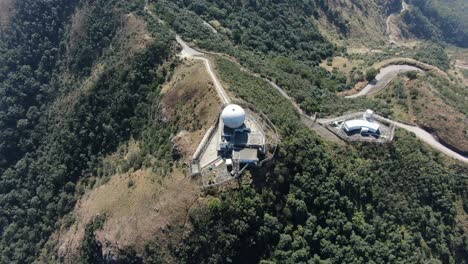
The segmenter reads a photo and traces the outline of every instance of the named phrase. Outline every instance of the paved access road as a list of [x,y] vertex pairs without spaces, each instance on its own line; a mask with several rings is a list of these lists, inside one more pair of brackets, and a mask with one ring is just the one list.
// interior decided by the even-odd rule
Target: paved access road
[[204,56],[204,54],[188,46],[180,37],[181,36],[176,36],[176,39],[178,43],[182,46],[182,50],[179,55],[182,58],[186,58],[200,60],[204,61],[205,66],[211,78],[220,98],[223,104],[229,104],[231,101],[227,93],[216,75],[212,69],[210,61],[206,58],[202,56]]
[[356,94],[344,97],[347,98],[356,98],[364,96],[381,91],[381,90],[385,89],[388,84],[401,73],[412,71],[425,72],[418,67],[407,65],[391,65],[381,68],[379,73],[374,80],[369,83],[366,87]]
[[[182,52],[178,55],[182,58],[190,58],[204,61],[206,67],[215,86],[219,96],[224,104],[230,103],[231,101],[220,81],[214,72],[208,59],[204,57],[204,54],[190,47],[177,35],[176,40],[182,47]],[[419,127],[403,124],[399,122],[388,119],[388,122],[395,124],[398,127],[414,133],[419,139],[436,149],[453,158],[463,162],[468,163],[468,159],[446,147],[439,142],[429,133]],[[387,82],[384,87],[401,72],[414,71],[423,71],[416,67],[408,65],[392,65],[390,66],[384,67],[376,78],[376,82],[367,88],[367,87],[357,94],[353,96],[349,96],[348,98],[354,98],[366,95],[375,91],[375,87],[378,87],[386,82]],[[269,80],[267,80],[271,85],[281,93],[281,95],[290,101],[302,116],[306,116],[302,110],[295,102],[283,89],[273,82]],[[319,123],[330,121],[334,119],[319,119]],[[319,133],[324,131],[318,130],[312,126],[307,126],[310,127]]]
[[431,134],[424,130],[418,127],[414,126],[407,125],[396,121],[391,120],[387,120],[392,123],[397,127],[401,128],[414,133],[416,137],[443,153],[453,158],[463,162],[468,163],[468,158],[463,156],[452,150],[443,145],[431,135]]

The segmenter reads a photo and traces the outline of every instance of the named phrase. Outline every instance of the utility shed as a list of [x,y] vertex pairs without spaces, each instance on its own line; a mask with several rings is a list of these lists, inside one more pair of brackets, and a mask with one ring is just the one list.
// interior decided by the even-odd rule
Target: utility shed
[[258,156],[258,150],[255,148],[244,148],[242,149],[233,151],[232,156],[233,160],[234,160],[239,163],[255,163],[259,161]]

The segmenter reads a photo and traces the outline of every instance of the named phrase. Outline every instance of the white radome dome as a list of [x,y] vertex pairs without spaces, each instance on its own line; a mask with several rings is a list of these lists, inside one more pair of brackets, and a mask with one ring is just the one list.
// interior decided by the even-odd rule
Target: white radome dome
[[224,124],[226,126],[233,129],[241,127],[244,123],[246,115],[244,109],[238,105],[234,104],[229,104],[231,105],[226,106],[222,112],[221,117]]

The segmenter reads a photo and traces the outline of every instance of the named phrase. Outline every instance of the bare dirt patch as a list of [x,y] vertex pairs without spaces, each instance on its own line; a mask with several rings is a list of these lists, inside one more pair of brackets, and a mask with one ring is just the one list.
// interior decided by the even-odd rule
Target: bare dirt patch
[[0,0],[0,29],[2,29],[6,28],[9,24],[12,17],[14,16],[15,12],[15,4],[16,0]]
[[[153,40],[152,34],[148,31],[146,23],[144,19],[132,13],[120,15],[120,26],[113,42],[114,48],[122,55],[122,59],[132,58],[137,53],[145,49]],[[81,41],[87,37],[88,33],[86,29],[87,18],[87,14],[91,12],[92,7],[77,8],[71,19],[70,36],[68,40],[68,44],[67,49],[69,53],[75,50],[80,45]]]
[[407,124],[417,125],[430,133],[434,136],[442,143],[454,150],[460,153],[468,153],[468,120],[464,114],[459,111],[456,107],[446,102],[443,98],[431,84],[423,79],[417,79],[411,80],[408,78],[401,76],[391,83],[386,90],[370,97],[379,100],[383,100],[393,112],[392,118]]
[[404,39],[400,27],[399,14],[394,14],[390,16],[389,16],[387,20],[387,27],[386,32],[389,36],[391,42],[394,43],[399,43]]
[[[130,248],[141,254],[147,241],[156,241],[162,252],[170,252],[168,246],[172,244],[178,244],[191,229],[190,223],[187,219],[189,211],[203,204],[198,183],[192,180],[187,171],[179,162],[173,167],[166,177],[150,169],[143,169],[122,173],[128,169],[122,169],[122,162],[131,166],[133,158],[140,155],[139,143],[132,140],[126,145],[105,159],[103,169],[97,172],[101,178],[99,186],[86,192],[77,204],[72,214],[76,221],[69,227],[64,227],[54,236],[58,242],[59,255],[63,257],[65,262],[72,263],[78,255],[86,226],[96,215],[107,215],[103,229],[96,232],[96,238],[103,246],[103,255],[118,256],[120,250]],[[171,82],[164,86],[161,105],[168,125],[174,125],[180,128],[179,133],[174,137],[173,141],[185,160],[189,160],[199,142],[208,128],[213,124],[220,110],[219,99],[202,62],[187,62],[176,69]],[[165,257],[168,263],[173,262],[171,254],[167,253]]]
[[80,42],[83,39],[87,36],[86,23],[86,13],[90,10],[82,8],[77,8],[71,19],[70,34],[69,43],[68,41],[69,45],[68,49],[70,50],[74,50]]
[[320,17],[316,24],[321,34],[326,36],[330,40],[340,45],[344,43],[358,43],[367,46],[371,43],[376,44],[383,42],[385,39],[385,19],[380,11],[381,7],[372,1],[362,1],[358,3],[355,1],[344,0],[346,1],[327,1],[329,8],[339,14],[347,23],[349,30],[345,40],[342,35],[343,34],[338,33],[337,27],[333,25],[324,12],[320,12]]
[[435,88],[428,87],[429,84],[419,81],[413,81],[408,83],[412,100],[412,106],[417,124],[433,134],[442,142],[450,147],[460,153],[468,153],[468,120],[465,115],[456,110],[455,108],[448,104],[438,95],[433,92]]

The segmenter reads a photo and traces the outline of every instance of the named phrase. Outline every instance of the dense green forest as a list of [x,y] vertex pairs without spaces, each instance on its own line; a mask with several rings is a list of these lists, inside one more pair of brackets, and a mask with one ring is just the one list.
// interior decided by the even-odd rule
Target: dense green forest
[[[154,28],[158,39],[143,51],[127,60],[116,48],[111,52],[104,52],[113,42],[120,25],[120,16],[132,10],[142,10],[142,4],[119,1],[37,1],[17,1],[16,14],[9,29],[2,40],[0,59],[0,206],[0,263],[32,263],[57,227],[57,220],[72,209],[77,198],[84,190],[76,187],[78,179],[86,185],[86,178],[94,173],[102,156],[115,150],[118,145],[133,136],[138,138],[144,130],[150,132],[154,129],[146,125],[148,110],[153,100],[157,99],[157,84],[165,81],[165,72],[157,69],[169,59],[173,35],[164,28]],[[86,34],[73,51],[67,48],[70,30],[69,23],[73,8],[86,8],[92,3],[84,24]],[[107,65],[92,86],[81,92],[82,81],[90,74],[91,68],[98,61]]]
[[[279,156],[273,169],[252,171],[255,185],[224,193],[220,198],[213,198],[209,205],[191,216],[195,229],[187,243],[174,245],[175,253],[183,262],[192,263],[258,262],[269,263],[367,263],[404,262],[465,263],[468,241],[461,226],[456,225],[455,202],[466,196],[466,167],[460,164],[447,169],[442,157],[423,146],[410,134],[399,132],[395,144],[384,148],[364,146],[350,147],[343,150],[331,149],[301,125],[292,107],[266,82],[240,71],[237,65],[225,59],[218,59],[217,66],[222,78],[238,97],[254,104],[278,126],[284,138]],[[337,98],[333,93],[349,85],[342,76],[328,73],[317,66],[318,60],[308,56],[296,56],[303,53],[292,46],[288,52],[264,50],[262,44],[244,43],[230,33],[229,19],[239,18],[228,13],[223,17],[215,17],[208,10],[230,11],[222,1],[203,2],[207,9],[196,9],[187,2],[176,7],[163,1],[157,1],[158,13],[186,38],[206,49],[224,52],[238,59],[242,65],[276,82],[295,98],[306,111],[326,114],[354,107],[386,109],[365,100],[350,101]],[[415,56],[445,65],[446,59],[433,58],[432,51],[422,48]],[[340,51],[325,43],[318,46],[322,58]],[[215,18],[222,25],[216,34],[205,26],[201,18],[208,21]],[[287,14],[269,18],[282,25],[288,20]],[[271,3],[271,8],[290,10],[287,3]],[[159,248],[149,246],[145,255],[156,256]],[[249,27],[257,27],[255,21],[242,30],[249,33]],[[269,35],[259,41],[269,41]],[[281,34],[287,35],[287,26]],[[142,259],[151,262],[152,258]]]
[[466,11],[467,5],[466,0],[450,0],[446,1],[438,0],[410,0],[411,8],[403,14],[403,18],[408,27],[409,31],[416,37],[435,41],[441,41],[453,44],[462,47],[468,47],[468,15]]

